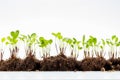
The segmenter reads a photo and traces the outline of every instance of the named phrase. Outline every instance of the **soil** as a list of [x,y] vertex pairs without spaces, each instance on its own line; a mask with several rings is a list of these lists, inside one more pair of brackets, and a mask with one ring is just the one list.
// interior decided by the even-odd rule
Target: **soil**
[[96,57],[86,58],[80,61],[75,59],[76,58],[67,57],[63,54],[60,54],[56,56],[51,56],[47,58],[42,59],[44,60],[39,60],[33,55],[34,56],[29,56],[24,59],[16,58],[10,58],[7,60],[2,60],[0,63],[0,71],[119,71],[120,69],[120,58],[114,59],[113,58],[106,60],[105,58],[101,57]]

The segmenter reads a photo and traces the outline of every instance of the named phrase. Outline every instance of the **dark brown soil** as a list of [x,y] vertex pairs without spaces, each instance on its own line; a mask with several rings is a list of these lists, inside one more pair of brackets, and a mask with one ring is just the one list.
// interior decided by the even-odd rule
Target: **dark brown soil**
[[82,71],[100,71],[101,69],[102,68],[103,68],[106,63],[106,60],[104,58],[100,57],[96,58],[89,58],[83,59],[80,66],[81,66]]
[[61,54],[57,56],[44,59],[41,63],[42,67],[39,69],[42,71],[74,71],[79,69],[77,69],[77,65],[78,65],[76,60],[72,58],[67,58],[65,55]]
[[16,58],[9,58],[8,60],[2,61],[0,63],[0,71],[112,71],[114,70],[119,71],[120,69],[120,58],[115,59],[111,58],[112,59],[107,60],[104,58],[100,57],[86,58],[80,61],[75,59],[75,58],[68,57],[64,56],[66,55],[60,54],[56,56],[47,57],[49,58],[44,58],[43,60],[39,60],[34,57],[36,56],[29,56],[24,59]]
[[21,64],[22,64],[22,60],[18,58],[11,58],[5,61],[2,61],[0,64],[0,71],[18,71]]

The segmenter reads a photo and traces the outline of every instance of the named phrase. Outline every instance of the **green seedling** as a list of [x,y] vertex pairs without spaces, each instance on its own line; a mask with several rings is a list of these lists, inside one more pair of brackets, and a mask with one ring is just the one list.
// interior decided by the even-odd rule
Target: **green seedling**
[[83,35],[82,38],[82,46],[84,50],[84,56],[85,58],[90,57],[89,48],[89,44],[87,43],[85,35]]
[[37,37],[36,33],[32,33],[31,35],[22,35],[18,38],[21,38],[19,39],[23,41],[25,45],[24,44],[26,55],[27,56],[34,56],[35,55],[35,51],[37,42]]
[[112,39],[106,39],[106,42],[107,44],[110,48],[109,57],[112,58],[117,58],[117,54],[118,56],[117,51],[117,47],[119,47],[120,45],[120,41],[119,41],[117,36],[115,35],[114,35],[110,38]]
[[[61,33],[59,32],[57,33],[52,33],[52,34],[55,38],[55,42],[56,40],[55,45],[55,46],[57,53],[64,54],[66,49],[65,42],[64,44],[63,39],[64,39]],[[57,46],[57,44],[58,44],[58,45]]]
[[39,44],[39,46],[42,50],[42,52],[43,56],[41,57],[46,58],[50,56],[50,46],[52,43],[53,42],[52,39],[50,39],[48,40],[43,37],[39,37],[38,46]]
[[[7,38],[6,45],[10,45],[10,48],[9,49],[11,54],[11,58],[16,58],[17,54],[19,50],[18,46],[17,45],[18,41],[19,37],[18,39],[19,35],[19,30],[15,30],[17,31],[11,31],[9,36]],[[4,41],[4,39],[1,40]]]
[[69,39],[71,38],[64,38],[63,41],[67,43],[67,45],[68,43],[71,49],[71,57],[75,58],[76,59],[79,55],[79,50],[83,49],[82,48],[80,45],[80,41],[79,41],[75,38]]
[[[97,40],[98,39],[92,36],[89,36],[89,38],[85,43],[85,35],[83,35],[82,42],[83,47],[85,48],[84,53],[85,58],[90,57],[90,52],[91,52],[92,57],[93,57],[95,53],[96,55],[96,48],[98,45]],[[91,50],[92,51],[90,51],[90,50]]]
[[100,39],[102,40],[98,43],[98,48],[100,49],[96,52],[96,56],[99,57],[104,57],[105,55],[105,49],[104,51],[106,43],[104,39]]
[[3,53],[4,55],[3,45],[5,42],[6,38],[3,37],[1,40],[2,45],[1,43],[2,47],[0,49],[0,61],[3,61]]

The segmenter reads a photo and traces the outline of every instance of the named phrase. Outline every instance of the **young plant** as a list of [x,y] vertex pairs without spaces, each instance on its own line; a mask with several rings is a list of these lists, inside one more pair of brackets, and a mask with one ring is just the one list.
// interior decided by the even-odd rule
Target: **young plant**
[[101,39],[101,40],[98,44],[99,51],[97,51],[96,56],[99,57],[104,57],[105,55],[105,47],[106,43],[104,39]]
[[38,46],[39,44],[39,46],[42,50],[42,52],[40,52],[44,55],[41,57],[46,58],[50,56],[50,49],[51,47],[50,46],[52,43],[53,42],[52,39],[50,39],[48,40],[43,37],[39,37]]
[[84,56],[85,58],[90,57],[89,46],[86,40],[85,34],[84,36],[83,34],[82,41],[82,46],[84,50]]
[[106,42],[109,47],[110,47],[110,51],[108,53],[110,58],[117,58],[118,54],[117,53],[117,49],[120,45],[120,41],[119,41],[117,36],[115,35],[114,35],[110,38],[112,39],[106,39]]
[[[64,39],[61,33],[59,32],[57,33],[52,33],[52,34],[55,38],[55,46],[57,53],[64,54],[66,49],[65,42],[64,44],[63,39]],[[58,45],[57,46],[57,44],[58,44]]]
[[[18,39],[19,35],[19,30],[15,30],[17,31],[11,31],[9,36],[7,38],[6,45],[7,45],[11,46],[9,48],[11,54],[11,58],[16,58],[17,54],[19,50],[18,46],[17,45],[18,41],[19,37]],[[3,40],[4,42],[4,39]]]
[[1,45],[2,45],[0,49],[0,61],[3,61],[3,53],[4,55],[3,45],[6,39],[3,37],[1,40]]
[[85,38],[85,34],[84,36],[83,34],[82,43],[84,50],[84,54],[85,58],[90,57],[90,51],[91,53],[92,58],[94,55],[95,53],[96,55],[98,43],[97,42],[97,38],[93,37],[94,36],[89,36],[89,38],[86,42]]
[[24,44],[26,56],[34,56],[35,55],[35,51],[37,42],[37,37],[36,33],[32,33],[31,35],[23,35],[23,34],[19,37],[21,41],[22,40],[24,43]]
[[76,59],[79,55],[79,50],[83,49],[82,48],[80,45],[80,41],[79,41],[75,38],[69,39],[71,38],[64,38],[63,41],[64,41],[70,46],[71,50],[71,57]]

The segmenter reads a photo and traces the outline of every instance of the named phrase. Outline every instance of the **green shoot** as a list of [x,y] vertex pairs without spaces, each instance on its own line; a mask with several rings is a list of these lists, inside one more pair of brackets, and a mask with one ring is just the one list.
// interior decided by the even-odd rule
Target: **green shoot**
[[0,49],[0,61],[3,61],[3,56],[4,52],[3,47],[3,43],[5,42],[6,38],[4,36],[1,40],[2,45],[1,43],[2,47]]
[[104,39],[100,39],[102,40],[98,43],[98,48],[100,49],[96,52],[96,56],[99,57],[104,57],[105,55],[105,47],[106,43]]
[[90,57],[90,53],[91,51],[91,55],[93,58],[94,54],[96,54],[97,49],[96,51],[98,45],[97,40],[98,39],[92,36],[89,36],[89,38],[86,42],[85,39],[85,35],[83,35],[82,42],[83,47],[85,48],[84,53],[85,58]]
[[[16,58],[17,54],[19,50],[18,46],[17,46],[19,34],[19,30],[15,30],[17,31],[11,31],[9,36],[7,38],[6,45],[10,45],[10,48],[9,49],[11,54],[11,58]],[[5,39],[3,37],[2,41],[3,43]]]
[[43,37],[39,37],[38,46],[39,44],[39,46],[42,50],[42,52],[40,52],[44,55],[41,57],[46,58],[50,56],[50,46],[52,43],[53,42],[52,39],[50,39],[48,40]]
[[82,38],[82,46],[84,50],[84,57],[86,58],[90,56],[89,51],[89,44],[87,43],[85,35],[83,35]]
[[[61,33],[59,32],[57,33],[52,33],[52,34],[55,38],[55,42],[56,40],[55,45],[55,46],[57,53],[64,54],[66,49],[65,45],[63,41],[64,38],[63,37]],[[57,44],[58,44],[58,45],[57,46]]]
[[18,38],[21,38],[19,39],[23,41],[25,45],[23,46],[25,46],[25,50],[26,56],[34,56],[35,55],[35,51],[37,42],[37,37],[36,33],[32,33],[31,35],[27,35],[26,37],[26,35],[22,35]]
[[80,45],[80,41],[79,41],[75,38],[69,39],[71,38],[64,38],[63,41],[67,43],[67,45],[68,43],[71,49],[71,57],[76,58],[79,56],[79,50],[83,49],[82,48]]
[[112,58],[117,58],[118,54],[117,53],[117,47],[119,47],[120,45],[120,41],[119,41],[117,36],[115,35],[111,36],[111,39],[106,39],[106,42],[109,47],[110,47],[110,51],[107,53],[109,53],[109,57]]

